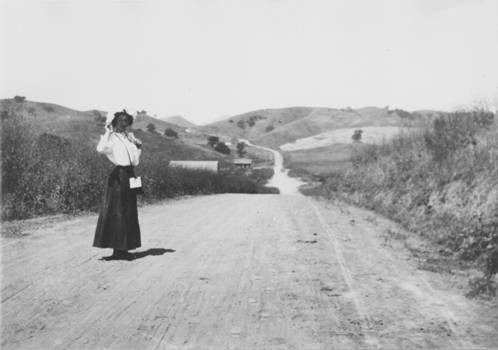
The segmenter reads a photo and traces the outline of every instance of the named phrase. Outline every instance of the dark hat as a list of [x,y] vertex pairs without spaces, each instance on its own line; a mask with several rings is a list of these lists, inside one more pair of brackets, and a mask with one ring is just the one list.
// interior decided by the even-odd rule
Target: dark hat
[[126,116],[127,120],[129,125],[132,125],[134,119],[132,115],[127,112],[126,109],[122,109],[124,110],[117,112],[114,114],[114,118],[112,119],[111,124],[114,128],[115,127],[117,122],[117,118],[121,117],[122,116]]

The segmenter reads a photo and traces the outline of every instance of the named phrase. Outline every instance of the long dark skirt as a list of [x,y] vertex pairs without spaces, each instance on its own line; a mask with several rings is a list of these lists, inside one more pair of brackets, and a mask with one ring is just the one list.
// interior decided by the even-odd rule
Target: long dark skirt
[[112,248],[120,250],[129,250],[137,248],[141,246],[140,230],[138,219],[137,204],[137,198],[135,193],[130,190],[129,185],[129,178],[134,176],[133,167],[116,166],[111,173],[107,181],[101,210],[97,224],[93,246],[103,248]]

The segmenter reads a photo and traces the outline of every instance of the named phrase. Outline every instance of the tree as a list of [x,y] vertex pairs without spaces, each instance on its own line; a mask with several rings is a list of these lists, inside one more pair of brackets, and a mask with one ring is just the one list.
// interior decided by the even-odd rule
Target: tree
[[246,144],[243,142],[238,142],[237,145],[237,152],[239,156],[239,157],[243,158],[246,153],[245,146]]
[[17,95],[14,97],[14,101],[20,103],[21,103],[25,102],[26,98],[25,96],[21,96]]
[[360,129],[356,129],[358,130],[355,130],[353,135],[352,136],[353,142],[360,142],[362,137],[362,132],[364,132]]
[[165,128],[164,134],[165,136],[174,138],[178,138],[178,133],[174,130],[171,128],[167,128],[166,130]]
[[230,150],[227,145],[223,142],[218,142],[215,147],[214,149],[218,152],[229,155],[230,154]]
[[157,133],[156,131],[156,127],[153,123],[149,123],[146,127],[147,130],[152,133]]
[[270,132],[276,128],[272,125],[268,125],[270,126],[267,126],[265,130],[266,132]]
[[245,121],[241,119],[242,120],[240,120],[236,123],[238,127],[244,129],[245,127]]
[[219,142],[219,137],[215,136],[208,136],[208,145],[212,146],[210,147],[215,147]]

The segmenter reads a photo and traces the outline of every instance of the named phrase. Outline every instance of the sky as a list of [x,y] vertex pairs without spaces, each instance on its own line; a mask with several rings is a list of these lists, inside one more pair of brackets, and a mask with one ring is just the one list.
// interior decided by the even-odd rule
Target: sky
[[228,0],[0,0],[0,99],[21,95],[29,100],[55,103],[78,110],[124,108],[145,109],[149,114],[161,117],[181,115],[198,124],[257,109],[297,106],[346,107],[378,106],[410,110],[425,109],[452,110],[484,102],[492,108],[498,107],[498,0]]

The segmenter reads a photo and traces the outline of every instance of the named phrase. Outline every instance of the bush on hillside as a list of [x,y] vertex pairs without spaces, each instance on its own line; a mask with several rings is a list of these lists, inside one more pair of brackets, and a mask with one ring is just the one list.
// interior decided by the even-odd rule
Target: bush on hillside
[[209,145],[214,148],[219,142],[219,137],[215,136],[208,136],[207,141],[208,139],[208,145]]
[[459,148],[463,148],[472,145],[476,146],[475,134],[482,129],[490,126],[493,122],[494,117],[493,113],[484,111],[476,111],[472,112],[458,112],[442,116],[434,120],[433,130],[425,132],[424,138],[426,145],[435,160],[439,162],[447,158],[450,154],[454,154]]
[[247,151],[245,149],[246,144],[243,142],[238,142],[236,148],[237,146],[237,152],[238,156],[242,158],[246,153]]
[[166,128],[164,132],[164,134],[165,136],[174,138],[178,138],[178,133],[174,130],[171,128]]
[[14,101],[18,103],[22,103],[26,101],[26,97],[25,96],[21,96],[17,95],[14,97]]
[[223,142],[218,142],[214,148],[216,151],[224,154],[229,155],[231,152],[228,146]]
[[353,143],[354,142],[360,142],[361,140],[363,131],[360,129],[356,130],[355,130],[352,136]]
[[50,105],[46,104],[43,104],[43,108],[46,112],[51,113],[55,111],[54,107]]
[[152,133],[157,133],[156,128],[156,127],[153,123],[149,123],[149,125],[148,123],[146,127],[147,131],[148,131]]

